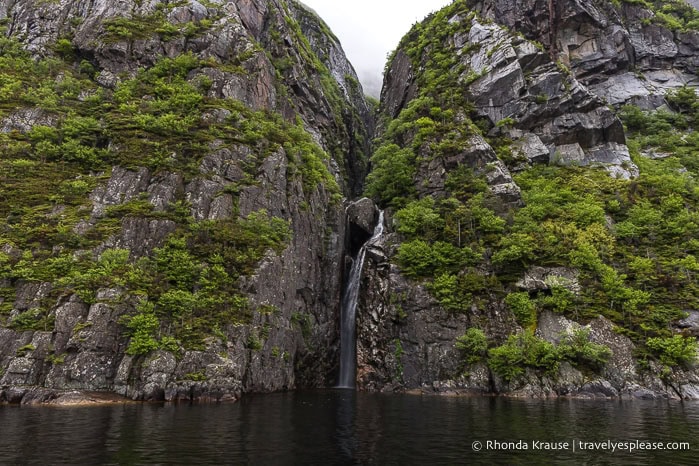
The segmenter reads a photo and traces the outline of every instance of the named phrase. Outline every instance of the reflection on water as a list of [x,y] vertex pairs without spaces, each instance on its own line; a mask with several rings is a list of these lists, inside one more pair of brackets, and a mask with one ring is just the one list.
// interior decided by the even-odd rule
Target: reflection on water
[[[350,389],[249,396],[236,404],[210,405],[156,405],[148,404],[71,408],[0,406],[0,464],[270,464],[274,465],[319,464],[598,464],[696,464],[695,451],[699,446],[699,403],[560,400],[553,401],[419,396],[357,393]],[[485,448],[487,440],[504,442],[523,441],[532,446],[532,442],[615,441],[690,442],[690,450],[666,452],[556,451],[492,451]],[[484,450],[476,452],[472,446],[475,441],[482,442]]]

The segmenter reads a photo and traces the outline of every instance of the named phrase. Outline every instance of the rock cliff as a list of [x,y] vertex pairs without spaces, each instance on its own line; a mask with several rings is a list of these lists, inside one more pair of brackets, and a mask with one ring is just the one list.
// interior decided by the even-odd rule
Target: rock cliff
[[687,84],[696,85],[698,35],[691,22],[696,20],[696,12],[689,2],[680,1],[664,2],[649,1],[635,2],[610,2],[590,0],[574,1],[503,1],[469,2],[480,16],[517,31],[527,38],[539,42],[553,60],[559,60],[569,66],[578,79],[594,93],[614,105],[630,103],[648,108],[662,106],[664,94],[669,90]]
[[59,1],[18,0],[0,2],[3,26],[1,75],[2,96],[1,125],[3,204],[0,227],[0,286],[0,401],[25,402],[49,400],[62,390],[108,390],[135,399],[236,399],[242,392],[292,389],[299,386],[326,386],[334,381],[338,350],[338,318],[346,228],[343,201],[360,193],[368,159],[373,122],[358,81],[336,38],[313,12],[296,1]]
[[485,393],[546,397],[698,398],[699,202],[697,63],[699,12],[683,1],[458,0],[412,27],[388,61],[376,125],[355,74],[334,35],[314,12],[295,0],[82,1],[0,0],[0,401],[27,403],[76,398],[75,391],[113,392],[136,400],[226,400],[248,393],[334,385],[339,361],[340,301],[350,262],[373,232],[382,207],[387,230],[367,247],[357,311],[357,383],[358,389]]
[[[648,238],[647,215],[663,218],[695,218],[697,206],[688,190],[678,187],[696,176],[691,158],[681,142],[693,134],[693,123],[681,123],[697,97],[690,86],[696,84],[695,9],[680,1],[664,6],[658,2],[457,1],[412,27],[386,65],[378,138],[366,192],[388,210],[389,230],[369,251],[358,312],[358,385],[366,389],[435,392],[501,393],[516,396],[551,396],[663,398],[697,398],[696,337],[681,322],[689,322],[697,301],[676,287],[694,286],[677,275],[673,264],[693,260],[695,250],[672,244],[694,234],[693,220],[672,232],[662,226]],[[661,192],[654,188],[673,179],[680,183]],[[665,209],[670,198],[677,199],[679,211]],[[660,131],[654,120],[676,122]],[[647,137],[658,130],[663,136]]]

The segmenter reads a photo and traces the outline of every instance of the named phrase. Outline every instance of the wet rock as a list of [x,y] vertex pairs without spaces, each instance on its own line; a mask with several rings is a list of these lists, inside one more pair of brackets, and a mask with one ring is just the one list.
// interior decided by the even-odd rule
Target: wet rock
[[699,385],[695,383],[690,384],[681,385],[681,391],[682,399],[695,400],[699,399]]
[[615,398],[619,396],[619,392],[613,387],[609,381],[603,380],[597,380],[586,383],[575,393],[576,397],[583,398]]
[[455,341],[477,322],[486,323],[486,331],[496,338],[503,338],[517,326],[511,316],[495,302],[483,310],[473,309],[469,312],[453,312],[442,308],[424,287],[405,278],[397,267],[388,263],[386,259],[391,256],[396,239],[389,232],[373,245],[372,250],[378,251],[368,255],[364,268],[360,298],[357,310],[357,388],[373,390],[400,389],[448,390],[481,391],[488,385],[484,367],[470,368],[472,374],[463,379],[463,373],[469,370],[462,361],[462,356],[454,345]]
[[378,210],[373,201],[368,198],[364,198],[351,203],[347,208],[347,215],[350,226],[354,226],[361,229],[370,236],[373,232],[378,218]]

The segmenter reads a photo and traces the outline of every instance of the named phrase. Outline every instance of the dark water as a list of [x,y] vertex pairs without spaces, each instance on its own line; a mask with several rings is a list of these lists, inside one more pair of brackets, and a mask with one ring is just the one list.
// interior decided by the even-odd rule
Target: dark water
[[[238,403],[217,405],[159,405],[147,404],[70,408],[0,406],[0,464],[208,464],[299,465],[365,464],[389,465],[482,464],[699,464],[699,403],[587,401],[576,400],[554,401],[511,400],[495,398],[463,398],[355,393],[349,390],[321,391],[251,396]],[[689,442],[689,451],[613,452],[604,449],[551,451],[532,450],[535,440],[549,442],[614,441]],[[488,440],[527,442],[528,450],[487,450]],[[479,453],[472,448],[475,441],[483,442]]]

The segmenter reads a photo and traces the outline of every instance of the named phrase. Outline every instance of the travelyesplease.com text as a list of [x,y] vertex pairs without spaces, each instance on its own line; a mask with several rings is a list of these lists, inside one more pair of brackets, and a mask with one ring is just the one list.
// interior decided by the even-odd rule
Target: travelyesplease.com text
[[612,440],[596,441],[577,440],[557,441],[527,440],[506,441],[502,440],[496,440],[474,441],[472,447],[474,451],[514,451],[518,450],[549,451],[577,451],[602,450],[614,452],[621,451],[627,452],[661,450],[689,450],[690,446],[689,442],[657,442],[641,440],[634,440],[616,441]]

